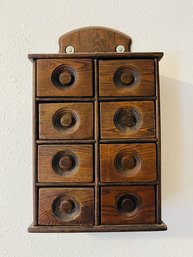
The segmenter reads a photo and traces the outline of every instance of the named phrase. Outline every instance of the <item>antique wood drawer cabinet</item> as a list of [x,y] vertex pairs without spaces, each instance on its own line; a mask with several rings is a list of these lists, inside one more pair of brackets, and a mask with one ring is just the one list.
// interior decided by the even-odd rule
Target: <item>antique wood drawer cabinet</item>
[[100,27],[87,27],[70,32],[59,38],[60,54],[30,54],[29,58],[33,61],[34,75],[34,176],[33,184],[34,192],[34,211],[33,224],[29,227],[28,232],[75,232],[118,231],[142,231],[167,230],[166,226],[161,219],[161,189],[160,116],[159,77],[158,64],[164,53],[130,53],[131,38],[123,33],[111,29]]

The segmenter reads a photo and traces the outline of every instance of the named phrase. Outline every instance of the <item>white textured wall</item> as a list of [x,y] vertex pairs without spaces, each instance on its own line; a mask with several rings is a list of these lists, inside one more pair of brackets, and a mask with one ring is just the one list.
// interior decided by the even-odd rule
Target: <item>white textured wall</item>
[[[0,0],[0,7],[0,138],[0,168],[1,175],[0,187],[0,257],[7,257],[64,257],[124,257],[129,256],[136,257],[141,256],[156,257],[193,257],[193,112],[193,0],[165,0],[133,0],[129,1],[123,0],[81,0],[46,0]],[[128,34],[133,38],[132,51],[163,51],[165,55],[160,64],[162,107],[162,137],[163,219],[170,229],[166,232],[142,233],[109,233],[87,234],[27,234],[27,228],[32,220],[32,189],[31,182],[32,178],[31,161],[31,130],[32,66],[27,57],[27,53],[49,53],[58,51],[57,39],[62,34],[76,28],[90,25],[98,25],[110,27],[120,30]]]

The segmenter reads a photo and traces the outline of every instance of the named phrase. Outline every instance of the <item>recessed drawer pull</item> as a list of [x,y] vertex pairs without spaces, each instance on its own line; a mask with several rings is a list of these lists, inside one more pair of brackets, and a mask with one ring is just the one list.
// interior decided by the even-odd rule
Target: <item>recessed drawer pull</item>
[[154,101],[138,101],[140,102],[134,101],[123,102],[101,102],[100,106],[101,130],[101,139],[124,138],[151,138],[155,137],[155,118]]
[[153,224],[155,221],[155,207],[154,203],[155,199],[155,192],[153,186],[129,186],[107,187],[101,187],[101,222],[103,225],[112,224],[118,224],[122,225],[127,224],[134,224],[138,223],[143,224]]
[[75,183],[83,182],[87,183],[89,182],[93,182],[93,146],[88,144],[87,145],[83,144],[80,145],[76,144],[62,144],[58,145],[38,145],[38,182],[52,182],[59,183],[66,182],[70,183],[77,182]]
[[77,155],[67,150],[65,151],[61,151],[56,153],[53,157],[52,161],[52,165],[53,169],[57,175],[63,176],[66,177],[71,176],[77,171],[78,167],[78,159]]
[[70,225],[74,226],[81,225],[93,225],[94,219],[94,189],[90,187],[91,188],[77,188],[79,187],[74,188],[68,187],[70,188],[39,188],[39,206],[38,221],[39,225]]
[[102,182],[149,182],[156,181],[157,177],[156,166],[156,144],[152,143],[146,143],[142,144],[138,143],[132,143],[128,144],[124,143],[120,144],[100,144],[100,177]]
[[121,97],[128,96],[155,96],[155,91],[154,64],[154,60],[139,60],[135,59],[123,60],[99,60],[99,96],[117,96]]
[[93,139],[93,103],[89,102],[90,103],[71,103],[73,102],[68,103],[51,103],[39,104],[39,138],[42,139]]
[[37,59],[37,97],[79,97],[83,96],[92,97],[93,95],[93,80],[92,59]]

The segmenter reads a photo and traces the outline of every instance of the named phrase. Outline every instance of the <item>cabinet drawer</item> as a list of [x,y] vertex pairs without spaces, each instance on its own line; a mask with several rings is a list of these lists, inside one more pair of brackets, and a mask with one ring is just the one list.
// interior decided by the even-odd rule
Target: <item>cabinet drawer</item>
[[99,61],[99,90],[100,96],[151,96],[155,95],[154,74],[154,60],[143,60],[109,60],[111,61],[105,60]]
[[127,224],[140,224],[155,223],[155,194],[154,187],[150,186],[119,186],[115,187],[101,187],[101,224],[118,224],[122,225]]
[[38,181],[41,182],[93,182],[93,145],[39,145],[38,148]]
[[101,126],[101,139],[120,138],[150,138],[155,137],[155,122],[154,101],[139,101],[137,102],[133,101],[128,102],[102,102],[100,106]]
[[92,73],[92,60],[86,59],[78,59],[74,60],[66,59],[60,60],[62,59],[43,59],[41,60],[37,60],[37,96],[44,97],[64,96],[68,97],[69,96],[93,96]]
[[46,104],[39,104],[39,138],[42,139],[93,139],[93,103],[48,103]]
[[40,225],[92,225],[94,221],[94,192],[93,188],[39,188],[39,216],[38,220]]
[[156,180],[156,145],[152,143],[148,144],[104,144],[100,145],[100,178],[102,182],[147,182]]

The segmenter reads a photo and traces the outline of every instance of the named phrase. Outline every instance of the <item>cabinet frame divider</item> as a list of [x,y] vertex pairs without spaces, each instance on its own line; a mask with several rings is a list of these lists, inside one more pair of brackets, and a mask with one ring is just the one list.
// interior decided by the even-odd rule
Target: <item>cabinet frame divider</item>
[[160,100],[160,93],[159,74],[159,62],[157,58],[154,59],[155,71],[155,83],[157,100],[155,101],[156,121],[156,137],[158,138],[157,147],[157,170],[158,184],[155,189],[156,199],[156,221],[157,223],[161,223],[161,123]]

